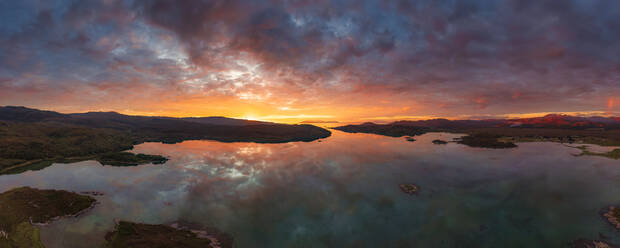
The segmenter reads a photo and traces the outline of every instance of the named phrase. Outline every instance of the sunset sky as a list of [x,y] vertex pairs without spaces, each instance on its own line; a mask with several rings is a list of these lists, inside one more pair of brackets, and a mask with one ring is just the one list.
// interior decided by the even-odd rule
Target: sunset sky
[[440,117],[457,118],[484,118],[542,114],[552,112],[595,115],[620,115],[620,0],[512,0],[392,1],[370,0],[337,1],[317,0],[279,1],[275,0],[171,1],[158,0],[122,1],[0,0],[0,105],[14,105],[64,112],[115,111],[126,114],[181,116],[224,116],[294,123],[309,120],[338,121],[378,121]]

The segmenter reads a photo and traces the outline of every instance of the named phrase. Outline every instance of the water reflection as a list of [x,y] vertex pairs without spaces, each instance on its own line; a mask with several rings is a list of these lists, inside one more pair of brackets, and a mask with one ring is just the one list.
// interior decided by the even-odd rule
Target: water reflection
[[[276,144],[226,143],[203,141],[190,141],[175,145],[152,143],[136,146],[135,152],[166,155],[172,159],[165,164],[130,167],[104,167],[95,162],[54,165],[43,170],[16,175],[0,176],[0,191],[23,185],[79,191],[103,191],[106,195],[97,198],[102,202],[94,210],[79,218],[62,220],[42,230],[42,237],[49,247],[92,247],[103,242],[104,233],[112,228],[114,218],[151,223],[162,223],[184,220],[217,227],[233,235],[238,247],[463,247],[561,246],[576,238],[599,238],[599,232],[617,241],[619,236],[596,214],[605,205],[620,203],[620,168],[615,160],[597,157],[573,157],[579,150],[554,143],[522,143],[518,149],[500,150],[471,148],[456,144],[435,145],[430,142],[435,139],[451,140],[455,134],[429,134],[418,137],[416,142],[407,142],[403,139],[361,134],[347,134],[335,131],[333,136],[320,142]],[[421,195],[410,196],[401,192],[398,183],[411,182],[421,186]]]

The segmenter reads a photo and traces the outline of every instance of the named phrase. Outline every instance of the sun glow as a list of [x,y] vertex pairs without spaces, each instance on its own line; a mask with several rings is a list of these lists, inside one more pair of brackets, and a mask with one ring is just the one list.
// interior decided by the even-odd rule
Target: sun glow
[[241,119],[257,121],[263,121],[265,120],[252,114],[247,114],[241,117],[238,117]]

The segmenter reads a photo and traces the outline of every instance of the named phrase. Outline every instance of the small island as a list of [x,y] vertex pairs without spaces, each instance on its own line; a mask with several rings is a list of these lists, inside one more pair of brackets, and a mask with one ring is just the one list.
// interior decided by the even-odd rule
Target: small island
[[419,190],[419,186],[418,186],[414,184],[400,184],[399,187],[404,193],[411,195],[417,195]]
[[154,164],[162,164],[169,160],[163,156],[157,155],[136,154],[128,152],[118,152],[116,153],[106,153],[97,157],[96,160],[103,165],[120,166],[134,166],[151,163]]
[[611,206],[602,214],[605,219],[612,225],[617,229],[620,229],[620,208],[613,206]]
[[409,126],[405,125],[393,124],[377,124],[370,122],[357,125],[350,125],[335,127],[333,129],[349,133],[368,133],[381,135],[393,137],[414,136],[425,134],[430,129],[423,127]]
[[204,248],[232,248],[232,238],[224,234],[208,230],[193,230],[179,227],[176,225],[170,226],[161,224],[157,225],[149,224],[136,223],[125,221],[119,221],[116,225],[115,230],[106,234],[105,238],[107,242],[105,247],[110,248],[121,248],[128,247],[139,248],[162,247]]
[[510,148],[514,148],[518,146],[511,142],[504,142],[499,140],[500,136],[491,134],[483,133],[478,133],[476,134],[472,134],[455,139],[457,143],[466,145],[471,147],[484,148],[501,149]]
[[443,145],[448,143],[449,142],[442,140],[436,139],[431,142],[434,144],[439,145]]
[[0,247],[8,247],[12,248],[27,247],[36,247],[41,248],[45,246],[40,241],[38,225],[44,225],[62,217],[74,217],[93,207],[97,201],[92,197],[62,190],[43,190],[26,187],[15,188],[0,194]]
[[405,138],[407,141],[412,142],[416,141],[416,139],[412,137],[409,136]]

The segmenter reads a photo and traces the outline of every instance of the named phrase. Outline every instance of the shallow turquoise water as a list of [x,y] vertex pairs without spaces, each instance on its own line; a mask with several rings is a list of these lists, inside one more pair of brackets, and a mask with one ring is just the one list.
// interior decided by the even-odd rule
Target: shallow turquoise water
[[[616,231],[599,216],[599,211],[606,206],[620,203],[620,162],[600,157],[575,157],[571,155],[580,151],[555,143],[521,143],[517,149],[501,150],[473,148],[451,143],[447,145],[432,145],[431,140],[438,138],[450,140],[454,134],[428,134],[418,137],[416,142],[408,142],[404,139],[362,134],[350,134],[334,131],[334,135],[320,142],[276,144],[226,143],[207,141],[190,141],[179,144],[148,143],[137,146],[135,152],[166,155],[172,159],[165,164],[124,167],[102,166],[93,161],[70,164],[58,164],[42,170],[15,175],[0,176],[0,192],[17,186],[105,192],[96,198],[102,203],[80,218],[62,220],[42,228],[42,238],[49,247],[95,247],[104,242],[103,235],[112,228],[115,219],[152,223],[165,223],[184,220],[218,228],[234,236],[236,247],[561,247],[578,238],[599,239],[602,233],[611,242],[620,243],[620,232]],[[422,187],[419,196],[405,195],[398,187],[398,183],[414,183]]]

